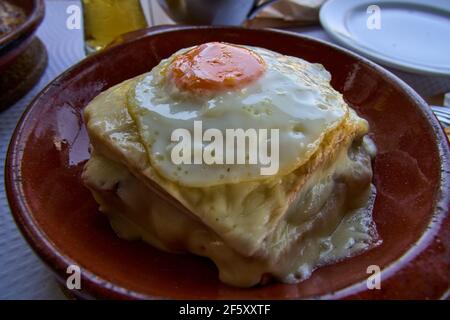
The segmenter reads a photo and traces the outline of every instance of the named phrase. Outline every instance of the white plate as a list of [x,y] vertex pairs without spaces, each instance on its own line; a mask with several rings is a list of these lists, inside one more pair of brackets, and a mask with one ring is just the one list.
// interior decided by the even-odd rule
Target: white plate
[[[421,74],[450,76],[450,0],[328,0],[322,7],[320,13],[320,20],[323,27],[334,39],[343,45],[382,64],[402,70]],[[380,10],[380,29],[374,29],[375,24],[369,24],[372,28],[367,25],[368,18],[373,22],[373,11],[367,9],[372,5],[377,5]]]

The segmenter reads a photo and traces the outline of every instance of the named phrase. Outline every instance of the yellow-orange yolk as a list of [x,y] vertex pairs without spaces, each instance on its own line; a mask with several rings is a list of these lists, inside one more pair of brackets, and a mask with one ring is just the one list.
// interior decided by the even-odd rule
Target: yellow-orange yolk
[[169,79],[173,81],[177,87],[181,90],[197,93],[239,89],[257,80],[264,72],[266,67],[263,59],[254,52],[246,48],[219,42],[212,42],[200,45],[187,52],[176,57],[169,67]]

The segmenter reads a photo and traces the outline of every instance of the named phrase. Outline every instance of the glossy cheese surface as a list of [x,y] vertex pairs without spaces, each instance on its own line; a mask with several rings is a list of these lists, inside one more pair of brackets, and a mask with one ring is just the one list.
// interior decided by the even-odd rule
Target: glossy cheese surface
[[[218,95],[198,97],[175,91],[167,96],[153,97],[155,77],[165,75],[162,68],[126,81],[100,94],[86,107],[84,115],[93,151],[83,173],[83,180],[99,204],[101,211],[107,214],[116,233],[124,239],[141,239],[160,249],[172,252],[189,252],[210,258],[218,267],[221,281],[235,286],[248,287],[265,281],[268,276],[291,284],[308,278],[317,267],[360,253],[377,244],[379,240],[371,215],[371,208],[375,194],[371,181],[372,176],[371,159],[375,154],[375,148],[367,137],[368,124],[355,113],[329,85],[329,74],[321,67],[263,50],[253,48],[266,62],[272,59],[285,71],[273,74],[276,80],[292,89],[289,95],[274,94],[282,88],[256,81],[241,97],[223,92],[220,100]],[[253,172],[237,169],[218,181],[213,179],[223,168],[212,168],[210,174],[185,168],[192,175],[182,181],[171,176],[170,165],[155,162],[154,156],[171,146],[166,139],[170,130],[201,118],[208,124],[220,126],[225,130],[225,124],[284,128],[286,148],[290,146],[279,174],[262,178],[251,177]],[[284,60],[296,63],[305,70],[304,79],[295,84]],[[268,91],[274,97],[268,105],[260,104]],[[273,110],[262,116],[252,111],[263,107]],[[244,101],[256,101],[250,109],[243,108]],[[293,128],[298,125],[302,132],[294,134]],[[176,96],[183,104],[174,103]],[[261,79],[272,74],[268,71]]]

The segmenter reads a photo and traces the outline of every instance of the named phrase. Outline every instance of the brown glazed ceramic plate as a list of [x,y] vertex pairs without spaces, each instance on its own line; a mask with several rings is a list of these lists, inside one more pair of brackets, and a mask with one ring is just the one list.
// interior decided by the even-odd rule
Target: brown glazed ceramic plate
[[[76,264],[82,268],[82,290],[73,292],[80,297],[111,298],[173,298],[206,299],[262,298],[269,299],[314,298],[375,298],[445,298],[448,294],[450,278],[450,219],[449,215],[450,153],[447,139],[441,127],[424,102],[415,92],[392,74],[363,58],[343,49],[289,32],[217,27],[175,27],[167,29],[144,30],[125,37],[125,41],[86,59],[66,72],[50,84],[29,106],[16,129],[9,148],[6,169],[7,194],[16,221],[31,246],[54,271],[61,281],[65,281],[67,265]],[[238,289],[220,283],[215,266],[208,260],[197,256],[168,254],[143,243],[123,241],[114,234],[105,216],[98,212],[96,203],[79,178],[88,156],[89,141],[81,112],[89,101],[104,90],[127,79],[151,70],[159,61],[179,49],[208,41],[221,41],[258,46],[323,64],[331,73],[333,86],[343,93],[348,103],[370,122],[372,136],[378,147],[378,154],[374,162],[374,182],[378,190],[374,211],[374,218],[383,241],[382,245],[357,257],[317,270],[310,279],[297,285],[276,283],[248,289]],[[381,290],[369,290],[366,284],[367,268],[373,264],[381,267]]]
[[26,20],[21,24],[10,32],[7,33],[0,36],[0,71],[13,61],[18,56],[23,52],[32,41],[34,33],[44,18],[45,10],[44,0],[15,0],[10,2],[23,10],[26,14]]

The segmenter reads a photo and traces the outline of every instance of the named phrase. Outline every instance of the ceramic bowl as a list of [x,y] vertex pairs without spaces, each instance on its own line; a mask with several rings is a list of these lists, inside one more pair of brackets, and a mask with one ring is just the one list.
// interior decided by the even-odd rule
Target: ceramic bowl
[[16,0],[12,2],[17,6],[24,10],[26,14],[26,20],[12,31],[0,36],[0,71],[13,62],[27,47],[32,41],[34,33],[44,18],[45,10],[44,0]]
[[[284,31],[243,29],[230,27],[173,27],[139,31],[125,37],[122,43],[87,58],[64,73],[43,90],[28,107],[14,133],[7,156],[6,173],[7,194],[15,220],[31,246],[61,281],[65,284],[67,266],[74,264],[80,266],[82,273],[82,290],[72,292],[82,298],[143,299],[159,298],[196,299],[287,299],[310,298],[353,299],[441,298],[449,291],[450,221],[449,215],[450,155],[448,142],[443,130],[425,102],[408,86],[388,71],[351,52],[323,42]],[[374,211],[374,219],[383,242],[380,246],[361,255],[317,270],[310,279],[296,285],[276,283],[247,289],[234,288],[221,283],[214,265],[209,260],[191,255],[179,255],[162,252],[139,241],[131,242],[118,239],[88,190],[83,185],[79,176],[89,156],[89,142],[82,114],[83,108],[99,93],[127,79],[151,70],[159,61],[180,49],[208,41],[223,41],[262,47],[322,64],[332,73],[332,85],[343,94],[347,102],[370,123],[370,134],[379,149],[374,162],[374,182],[378,191]],[[381,269],[381,289],[370,290],[367,285],[368,267],[377,264]]]

